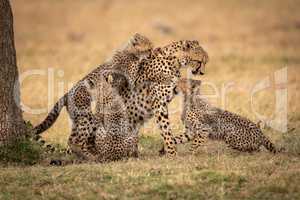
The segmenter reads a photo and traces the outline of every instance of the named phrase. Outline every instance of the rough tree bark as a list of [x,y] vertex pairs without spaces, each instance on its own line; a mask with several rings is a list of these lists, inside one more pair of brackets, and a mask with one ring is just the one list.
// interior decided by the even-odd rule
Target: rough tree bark
[[22,113],[20,106],[20,91],[18,79],[18,71],[16,61],[16,54],[14,42],[13,21],[13,17],[11,8],[9,0],[0,0],[0,144],[6,143],[12,139],[24,134],[26,130],[26,127],[23,120]]

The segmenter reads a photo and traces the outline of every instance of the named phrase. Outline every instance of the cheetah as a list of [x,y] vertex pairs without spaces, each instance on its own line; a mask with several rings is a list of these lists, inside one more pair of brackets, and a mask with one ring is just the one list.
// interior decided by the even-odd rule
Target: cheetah
[[[114,161],[131,157],[138,157],[138,133],[130,130],[127,121],[126,111],[123,103],[117,91],[118,87],[114,88],[111,83],[113,80],[109,74],[107,81],[104,76],[98,81],[95,87],[87,86],[89,92],[95,94],[96,108],[95,115],[89,110],[81,113],[73,124],[72,133],[69,140],[69,145],[73,152],[80,158],[90,161],[101,162],[99,163]],[[91,131],[87,133],[85,129],[91,129]],[[91,122],[87,128],[86,124],[87,122]],[[83,146],[88,147],[83,149]],[[119,80],[123,78],[118,77]],[[120,81],[119,84],[124,83]],[[115,80],[114,84],[116,84]]]
[[168,156],[173,157],[176,153],[176,149],[173,140],[173,136],[171,132],[168,113],[168,109],[167,105],[171,101],[177,82],[181,76],[180,71],[181,68],[187,65],[191,67],[194,75],[204,75],[204,67],[208,61],[208,55],[197,41],[181,40],[183,41],[174,42],[163,47],[154,49],[148,58],[143,60],[141,63],[139,74],[133,88],[124,87],[120,90],[120,94],[123,98],[126,108],[130,125],[134,129],[139,130],[144,123],[154,116],[161,131],[161,135],[164,142],[164,146]]
[[[130,157],[138,157],[138,131],[132,128],[129,123],[125,105],[123,101],[123,98],[119,95],[119,91],[108,84],[101,85],[97,87],[98,93],[96,101],[95,118],[103,124],[103,128],[96,131],[95,136],[95,143],[96,149],[101,159],[104,159],[104,161],[112,161]],[[109,81],[111,83],[115,81],[111,78]],[[121,82],[124,83],[125,79]],[[103,91],[105,87],[105,93]],[[120,78],[117,80],[121,80]]]
[[184,94],[184,103],[181,118],[185,126],[185,133],[179,136],[175,137],[176,143],[184,143],[193,140],[191,151],[194,152],[207,138],[211,139],[224,141],[230,147],[239,151],[248,152],[258,151],[262,145],[271,152],[275,153],[278,151],[270,140],[264,135],[259,126],[259,124],[256,124],[248,119],[239,115],[210,105],[206,100],[201,97],[200,90],[201,80],[181,79],[178,84],[178,89]]
[[110,59],[87,75],[71,88],[72,89],[59,99],[59,100],[54,106],[44,121],[32,129],[32,133],[36,135],[40,134],[52,126],[58,117],[62,108],[66,106],[70,118],[72,122],[72,133],[69,139],[68,144],[72,146],[71,150],[79,154],[83,154],[83,157],[93,160],[95,160],[93,153],[95,151],[93,143],[94,143],[94,133],[97,129],[96,125],[97,121],[93,115],[91,105],[92,101],[96,98],[92,91],[94,91],[99,80],[101,83],[103,75],[106,80],[109,75],[114,76],[124,75],[130,84],[134,83],[140,61],[140,60],[145,58],[153,48],[152,42],[147,38],[139,34],[135,34],[124,47],[116,52]]

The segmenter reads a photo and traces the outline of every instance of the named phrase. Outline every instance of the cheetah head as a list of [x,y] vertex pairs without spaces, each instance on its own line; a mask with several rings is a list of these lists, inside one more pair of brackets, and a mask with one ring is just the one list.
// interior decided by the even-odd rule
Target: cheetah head
[[184,98],[185,103],[190,103],[194,106],[195,106],[199,109],[205,110],[209,109],[211,105],[210,104],[207,98],[201,94],[201,82],[200,80],[188,79],[180,79],[178,82],[177,86],[178,90],[182,92],[185,98]]
[[174,42],[166,46],[161,48],[159,47],[153,50],[154,51],[156,56],[158,55],[165,56],[169,57],[168,56],[177,58],[178,62],[180,66],[190,66],[192,69],[192,74],[197,75],[204,75],[205,66],[209,60],[207,52],[200,46],[198,41],[192,40],[180,40],[182,41]]
[[198,41],[190,41],[186,40],[188,41],[182,41],[182,52],[180,56],[180,61],[182,65],[189,65],[192,69],[192,74],[195,75],[204,75],[205,71],[205,66],[209,60],[207,52],[199,45]]
[[163,47],[158,47],[153,50],[153,55],[158,56],[175,58],[177,59],[180,66],[190,66],[192,69],[192,74],[197,75],[204,75],[205,66],[209,60],[207,52],[200,46],[198,41],[193,40],[180,40],[182,41],[174,42],[172,43]]
[[148,56],[148,55],[151,51],[153,48],[153,43],[146,37],[138,33],[135,33],[131,38],[127,44],[124,49],[134,54],[140,55],[144,55]]
[[183,78],[178,81],[176,89],[177,89],[179,93],[180,90],[183,94],[190,96],[200,95],[200,92],[201,80],[187,79]]

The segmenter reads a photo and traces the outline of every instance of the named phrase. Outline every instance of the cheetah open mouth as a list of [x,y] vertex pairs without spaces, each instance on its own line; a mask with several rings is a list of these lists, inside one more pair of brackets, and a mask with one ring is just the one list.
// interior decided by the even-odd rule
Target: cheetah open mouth
[[205,63],[204,63],[201,61],[195,61],[195,65],[196,65],[194,69],[192,70],[192,74],[194,75],[201,74],[199,75],[204,75],[205,73]]

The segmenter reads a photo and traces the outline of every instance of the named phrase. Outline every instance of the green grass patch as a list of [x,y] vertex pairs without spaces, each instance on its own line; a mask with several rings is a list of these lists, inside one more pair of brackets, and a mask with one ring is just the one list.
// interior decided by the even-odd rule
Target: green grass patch
[[40,160],[42,151],[41,147],[38,143],[26,138],[19,138],[7,144],[3,145],[0,146],[0,162],[3,164],[10,164],[14,163],[18,164],[31,165],[35,164]]

